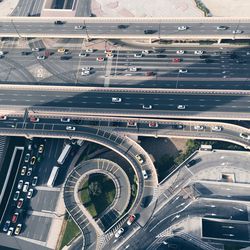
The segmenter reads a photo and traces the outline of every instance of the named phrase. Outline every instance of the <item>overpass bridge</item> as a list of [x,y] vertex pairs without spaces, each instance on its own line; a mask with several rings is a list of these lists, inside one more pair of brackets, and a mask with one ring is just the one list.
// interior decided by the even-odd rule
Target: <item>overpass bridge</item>
[[[93,39],[148,39],[152,41],[162,39],[190,39],[194,40],[213,39],[250,39],[250,18],[234,18],[226,17],[220,18],[216,17],[192,18],[127,18],[85,17],[62,18],[38,17],[2,17],[0,20],[0,37],[33,38],[33,37],[46,38],[80,38],[88,40]],[[187,26],[186,30],[179,31],[178,26]],[[63,24],[56,25],[54,22],[58,20],[63,20]],[[220,26],[225,26],[225,30],[220,30],[216,28]],[[80,25],[84,28],[76,29],[74,28]]]

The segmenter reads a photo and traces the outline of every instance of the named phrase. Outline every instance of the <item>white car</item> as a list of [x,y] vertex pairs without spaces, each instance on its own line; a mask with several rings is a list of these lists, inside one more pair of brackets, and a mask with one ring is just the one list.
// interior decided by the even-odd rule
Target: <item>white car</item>
[[85,50],[87,51],[85,52],[89,53],[93,53],[93,49],[89,48]]
[[148,109],[146,110],[152,109],[152,105],[143,105],[142,108],[144,109]]
[[187,30],[187,26],[179,26],[178,29],[178,31],[182,31]]
[[195,53],[194,54],[198,55],[202,55],[204,52],[205,51],[197,50],[193,52]]
[[122,102],[122,98],[116,97],[112,97],[112,102],[118,103]]
[[0,120],[7,120],[7,116],[5,115],[1,116],[0,115]]
[[84,71],[82,71],[81,74],[82,76],[86,76],[90,75],[90,71],[86,70]]
[[79,25],[78,25],[73,28],[76,30],[82,30],[84,27],[85,26]]
[[186,69],[179,69],[179,73],[187,73],[189,71]]
[[219,132],[222,131],[222,127],[220,126],[213,126],[212,128],[212,132],[213,131]]
[[27,195],[27,198],[30,199],[32,198],[34,190],[33,188],[30,188]]
[[77,128],[72,126],[68,126],[67,125],[66,130],[71,131],[75,131],[76,129]]
[[151,52],[148,50],[143,50],[142,53],[143,54],[147,55],[148,54]]
[[68,122],[66,123],[70,122],[70,118],[61,118],[61,122]]
[[142,173],[143,177],[145,180],[148,179],[148,175],[146,171],[147,170],[142,170]]
[[244,32],[241,30],[233,30],[233,34],[242,34]]
[[29,182],[25,182],[24,186],[23,187],[23,192],[27,192],[29,187]]
[[135,67],[131,67],[130,66],[129,71],[133,72],[137,72],[135,71],[139,70]]
[[204,126],[196,125],[194,127],[195,130],[201,130],[199,131],[204,130]]
[[40,48],[32,48],[32,51],[35,52],[39,52],[40,50]]
[[134,57],[139,58],[141,58],[143,55],[144,54],[136,53],[135,52]]
[[37,56],[37,60],[45,60],[46,58],[46,57],[42,55],[38,55],[40,56]]
[[23,180],[19,180],[17,187],[17,189],[21,190],[23,186]]
[[3,56],[4,55],[4,51],[0,51],[0,56]]
[[14,231],[14,227],[10,227],[7,233],[8,236],[11,236],[12,235]]
[[244,133],[240,133],[240,137],[247,140],[250,140],[250,134]]
[[115,238],[119,238],[124,232],[124,228],[120,228],[115,234]]
[[184,105],[179,105],[178,104],[177,109],[182,110],[183,110],[187,107]]
[[21,172],[21,176],[24,176],[26,174],[27,168],[26,166],[23,166]]
[[87,53],[81,52],[79,53],[79,57],[87,57]]
[[127,124],[128,127],[136,127],[137,125],[137,123],[133,121],[128,121]]
[[88,66],[86,67],[81,68],[82,71],[89,71],[93,68]]
[[180,50],[176,51],[176,54],[184,54],[186,52],[183,50]]

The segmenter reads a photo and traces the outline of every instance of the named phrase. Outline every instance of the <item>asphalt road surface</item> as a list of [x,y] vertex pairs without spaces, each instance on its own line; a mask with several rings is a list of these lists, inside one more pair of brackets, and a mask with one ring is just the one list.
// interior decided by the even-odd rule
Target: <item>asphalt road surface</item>
[[[198,49],[192,48],[184,48],[180,47],[157,50],[150,49],[148,54],[143,54],[142,57],[135,57],[135,53],[141,55],[143,50],[119,50],[113,51],[113,58],[107,59],[104,50],[96,50],[92,53],[87,53],[79,48],[74,50],[69,50],[69,54],[58,53],[56,49],[46,49],[44,44],[40,41],[30,43],[31,48],[37,47],[41,51],[32,53],[31,49],[2,48],[4,55],[1,59],[1,82],[19,82],[30,83],[39,82],[42,84],[50,83],[51,84],[63,83],[84,86],[127,87],[167,88],[186,89],[241,89],[245,90],[249,89],[250,75],[249,69],[250,59],[250,48],[239,49],[199,48],[204,54],[199,56],[193,53]],[[86,76],[81,75],[83,67],[91,67],[90,74]],[[38,60],[36,56],[42,56],[46,55],[46,60]],[[83,57],[78,56],[80,52],[84,52],[87,56]],[[179,73],[180,69],[188,71],[185,73]],[[180,50],[184,51],[184,54],[176,54]],[[66,56],[67,60],[61,60],[62,56]],[[105,61],[96,61],[102,57]],[[21,55],[25,51],[28,55]],[[137,71],[130,71],[135,67]]]

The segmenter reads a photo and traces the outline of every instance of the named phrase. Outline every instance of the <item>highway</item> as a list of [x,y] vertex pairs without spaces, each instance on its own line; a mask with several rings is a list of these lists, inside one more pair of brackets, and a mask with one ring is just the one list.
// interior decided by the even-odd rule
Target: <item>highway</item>
[[[228,93],[222,94],[200,94],[195,91],[188,92],[182,91],[174,93],[162,92],[162,93],[151,91],[147,92],[134,90],[126,91],[116,90],[104,91],[84,91],[81,92],[75,91],[73,87],[70,92],[60,91],[60,88],[56,89],[52,89],[47,91],[38,89],[34,90],[21,89],[15,90],[7,90],[2,87],[0,95],[0,104],[2,109],[7,108],[12,109],[28,107],[34,110],[40,110],[72,112],[80,109],[85,113],[89,113],[93,115],[102,114],[112,114],[117,116],[128,115],[139,117],[148,117],[157,115],[161,117],[200,117],[206,117],[216,119],[231,119],[249,119],[250,113],[250,98],[247,94],[232,94]],[[118,103],[112,102],[112,97],[119,97],[123,101]],[[185,105],[187,109],[183,110],[177,109],[177,105]],[[143,105],[147,107],[152,106],[152,109],[143,109]]]
[[[115,87],[146,88],[206,89],[237,89],[249,90],[250,74],[249,70],[250,58],[250,50],[248,47],[244,48],[229,48],[217,47],[218,48],[201,47],[198,49],[204,51],[204,55],[198,55],[194,54],[197,48],[193,47],[171,47],[164,49],[148,49],[149,54],[143,54],[141,58],[135,57],[134,54],[141,54],[144,49],[136,49],[130,50],[119,46],[114,48],[113,53],[114,57],[107,60],[104,50],[96,50],[92,53],[86,53],[86,57],[79,57],[79,53],[86,50],[81,50],[80,45],[72,50],[67,56],[68,60],[61,60],[62,53],[58,53],[56,49],[46,48],[46,45],[41,41],[29,42],[30,48],[26,48],[22,49],[3,47],[4,55],[1,59],[0,69],[2,70],[1,83],[9,82],[32,83],[38,82],[44,85],[48,84],[55,85],[61,84],[83,86]],[[90,75],[82,76],[81,73],[83,67],[91,67]],[[37,56],[46,54],[48,50],[50,54],[45,60],[37,60]],[[32,52],[31,48],[40,48],[40,52]],[[99,63],[96,59],[99,57],[104,57],[104,61]],[[179,73],[179,69],[187,69],[188,73]],[[184,51],[184,55],[176,54],[180,50]],[[135,72],[129,70],[132,68],[137,68]],[[27,52],[27,55],[22,55],[22,52]],[[181,62],[175,62],[176,58]]]
[[[42,18],[30,17],[1,18],[0,36],[4,37],[46,37],[81,38],[89,39],[94,38],[128,38],[145,38],[162,39],[167,38],[171,39],[182,38],[193,38],[198,39],[202,38],[207,39],[221,39],[219,38],[236,39],[249,38],[250,34],[249,19],[245,18],[241,20],[240,19],[214,18],[184,18],[180,19],[148,18],[76,18],[61,18],[65,23],[61,25],[54,25],[55,18],[41,17]],[[80,30],[75,30],[74,25],[83,25],[87,28]],[[217,27],[222,25],[227,26],[227,30],[217,30]],[[178,27],[183,25],[187,26],[187,30],[179,31]],[[232,33],[237,30],[243,31],[239,34],[234,34]],[[144,30],[150,30],[150,34],[145,34]],[[122,29],[117,26],[121,24],[125,25]]]

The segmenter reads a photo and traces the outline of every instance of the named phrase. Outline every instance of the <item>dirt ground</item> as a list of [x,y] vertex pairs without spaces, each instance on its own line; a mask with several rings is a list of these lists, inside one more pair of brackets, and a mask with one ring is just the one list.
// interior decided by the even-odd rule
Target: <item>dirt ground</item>
[[151,138],[143,137],[145,138],[140,138],[141,143],[140,145],[150,154],[152,155],[155,161],[159,160],[162,156],[167,154],[170,156],[176,157],[177,156],[179,151],[185,151],[186,147],[186,143],[187,139],[179,139],[175,138],[171,139],[165,138]]

